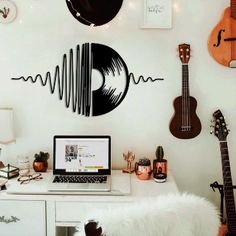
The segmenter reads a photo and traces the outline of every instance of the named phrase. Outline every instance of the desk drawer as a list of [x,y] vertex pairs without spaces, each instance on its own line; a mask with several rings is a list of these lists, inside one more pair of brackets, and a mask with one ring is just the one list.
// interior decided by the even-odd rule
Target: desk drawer
[[29,231],[33,236],[46,236],[45,211],[45,201],[29,201],[7,200],[0,200],[0,234],[6,236],[24,236],[29,235]]
[[107,209],[110,207],[114,208],[115,207],[120,207],[125,205],[123,204],[128,204],[128,202],[56,202],[56,221],[59,222],[79,222],[82,220],[87,220],[84,218],[88,215],[92,217],[92,213],[96,208],[96,210],[103,209]]

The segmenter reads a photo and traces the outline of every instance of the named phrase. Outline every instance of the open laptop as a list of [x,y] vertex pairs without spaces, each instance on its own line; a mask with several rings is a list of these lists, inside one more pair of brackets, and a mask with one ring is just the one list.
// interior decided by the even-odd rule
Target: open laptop
[[56,135],[53,139],[53,177],[48,186],[48,191],[56,191],[60,192],[67,191],[74,191],[103,192],[111,190],[111,137],[107,135]]

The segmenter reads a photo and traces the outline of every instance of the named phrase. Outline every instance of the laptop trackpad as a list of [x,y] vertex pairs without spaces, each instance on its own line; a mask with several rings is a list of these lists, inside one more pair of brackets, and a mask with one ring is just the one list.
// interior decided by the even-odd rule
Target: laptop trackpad
[[88,191],[90,187],[89,185],[91,184],[87,183],[81,183],[83,184],[79,183],[68,183],[66,188],[69,190],[69,189],[74,190],[87,190],[88,188]]

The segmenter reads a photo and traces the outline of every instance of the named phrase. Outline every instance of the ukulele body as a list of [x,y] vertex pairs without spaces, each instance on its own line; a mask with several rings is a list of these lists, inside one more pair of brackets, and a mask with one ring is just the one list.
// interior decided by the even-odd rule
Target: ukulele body
[[170,122],[170,126],[169,127],[171,132],[176,138],[185,139],[190,139],[196,137],[201,131],[201,124],[199,119],[197,115],[196,114],[197,102],[195,98],[191,96],[189,96],[189,101],[190,105],[189,112],[189,119],[190,125],[186,129],[186,125],[183,122],[183,115],[184,117],[182,106],[182,96],[178,96],[180,97],[175,98],[173,104],[175,112]]
[[212,31],[209,37],[208,42],[208,49],[212,57],[219,63],[225,66],[233,68],[236,67],[236,21],[235,19],[231,17],[231,8],[229,7],[225,9],[223,16],[219,22]]

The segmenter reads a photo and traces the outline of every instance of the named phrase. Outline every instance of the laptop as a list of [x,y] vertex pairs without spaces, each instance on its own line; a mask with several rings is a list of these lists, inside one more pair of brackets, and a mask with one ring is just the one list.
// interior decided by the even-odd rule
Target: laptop
[[55,135],[53,138],[53,176],[48,186],[48,191],[61,192],[65,191],[90,192],[109,192],[111,189],[111,137],[107,135]]

